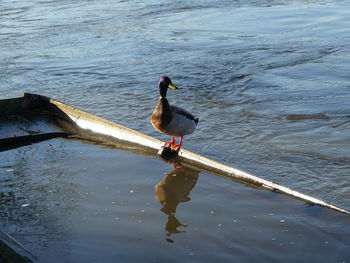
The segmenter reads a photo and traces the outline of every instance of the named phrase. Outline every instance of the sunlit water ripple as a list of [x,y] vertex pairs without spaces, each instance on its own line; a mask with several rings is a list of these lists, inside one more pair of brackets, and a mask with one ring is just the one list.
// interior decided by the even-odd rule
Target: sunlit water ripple
[[4,98],[17,96],[24,92],[32,92],[47,95],[161,139],[167,139],[154,131],[148,120],[157,99],[156,81],[162,75],[169,75],[182,90],[168,92],[170,101],[183,106],[199,116],[200,123],[195,133],[185,139],[185,148],[189,149],[282,184],[349,209],[348,196],[350,189],[350,141],[349,48],[350,38],[349,1],[223,1],[218,2],[205,1],[187,2],[149,1],[145,3],[138,1],[1,1],[0,6],[0,97]]

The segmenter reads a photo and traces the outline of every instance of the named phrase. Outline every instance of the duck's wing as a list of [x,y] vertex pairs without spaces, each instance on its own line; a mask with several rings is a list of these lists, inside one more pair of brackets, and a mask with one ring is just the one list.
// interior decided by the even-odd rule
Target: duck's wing
[[186,110],[180,107],[172,105],[171,107],[170,105],[172,113],[174,114],[178,114],[184,116],[189,119],[194,121],[197,124],[199,120],[199,118],[197,118]]

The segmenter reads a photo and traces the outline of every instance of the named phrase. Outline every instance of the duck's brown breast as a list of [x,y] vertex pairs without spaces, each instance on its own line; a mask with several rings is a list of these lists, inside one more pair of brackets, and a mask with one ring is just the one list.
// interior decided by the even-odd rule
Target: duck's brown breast
[[170,106],[166,98],[159,98],[158,103],[155,109],[152,114],[151,118],[151,122],[154,127],[158,130],[163,131],[170,123],[172,119],[172,115],[171,111]]

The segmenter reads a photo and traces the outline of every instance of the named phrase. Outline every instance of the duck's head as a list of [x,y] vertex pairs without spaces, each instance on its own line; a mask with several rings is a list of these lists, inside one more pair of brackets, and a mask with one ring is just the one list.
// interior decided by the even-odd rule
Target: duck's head
[[160,95],[163,98],[165,98],[167,93],[168,88],[174,89],[178,89],[172,82],[170,78],[166,76],[164,76],[160,78],[158,82],[158,87]]

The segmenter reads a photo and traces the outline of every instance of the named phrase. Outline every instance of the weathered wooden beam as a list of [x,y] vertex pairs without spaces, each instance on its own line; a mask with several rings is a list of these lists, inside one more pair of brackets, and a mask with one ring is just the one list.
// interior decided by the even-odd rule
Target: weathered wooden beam
[[0,232],[0,262],[9,263],[29,263],[33,262],[30,253],[23,248],[21,246],[18,242],[8,235],[1,231]]
[[0,152],[2,151],[6,151],[12,149],[21,147],[35,143],[60,137],[65,138],[66,138],[72,134],[65,132],[50,132],[48,133],[34,134],[28,135],[11,137],[7,138],[1,138],[0,141]]
[[172,158],[174,157],[184,165],[197,170],[210,173],[252,186],[284,194],[304,201],[309,203],[318,205],[332,209],[343,213],[350,214],[350,212],[344,209],[327,203],[323,201],[301,193],[286,187],[250,174],[235,168],[184,149],[182,149],[177,153],[173,153],[168,150],[163,148],[163,142],[150,136],[115,123],[81,110],[62,103],[58,101],[43,96],[32,94],[24,94],[31,101],[36,102],[36,105],[44,107],[50,111],[55,112],[59,117],[67,120],[77,126],[77,131],[85,135],[89,134],[96,137],[100,141],[106,140],[110,143],[112,138],[122,142],[133,151],[138,151],[142,153],[165,156]]

